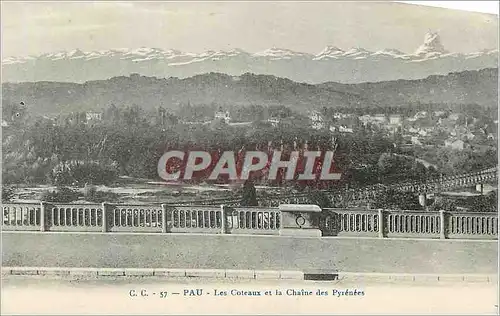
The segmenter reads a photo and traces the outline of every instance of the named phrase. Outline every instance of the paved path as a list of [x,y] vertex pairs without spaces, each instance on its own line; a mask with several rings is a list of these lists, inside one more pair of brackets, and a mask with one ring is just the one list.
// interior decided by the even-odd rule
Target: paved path
[[[229,282],[194,279],[176,279],[156,281],[150,279],[124,280],[84,280],[76,281],[14,277],[3,278],[2,293],[2,314],[91,314],[160,314],[165,315],[200,314],[296,314],[310,315],[317,314],[394,314],[398,313],[429,314],[497,314],[497,291],[495,284],[406,284],[335,282],[289,281],[246,281]],[[231,295],[247,291],[260,291],[261,296],[253,296]],[[201,290],[201,296],[184,296],[184,290],[191,291]],[[364,294],[341,296],[337,293],[347,290]],[[312,295],[289,295],[293,293],[307,293],[311,291]],[[227,292],[228,296],[215,296],[216,292],[221,293]],[[315,293],[319,290],[329,294],[319,296]],[[276,290],[280,290],[284,295],[276,296]],[[271,296],[264,294],[270,290]]]
[[2,232],[2,265],[14,267],[154,268],[208,269],[294,270],[305,271],[311,269],[327,269],[342,272],[406,273],[456,274],[461,273],[486,274],[497,273],[498,241],[469,241],[341,238],[308,238],[240,236],[233,235],[151,234],[98,233],[94,234],[64,233],[24,233]]
[[130,278],[134,279],[141,278],[166,279],[177,278],[200,278],[222,280],[239,280],[243,279],[266,280],[292,280],[329,281],[384,282],[390,281],[413,282],[441,282],[481,282],[498,284],[498,274],[469,274],[429,274],[407,273],[365,273],[339,272],[326,269],[318,269],[314,271],[264,270],[205,269],[176,269],[154,268],[78,268],[56,267],[7,267],[3,266],[1,270],[3,277],[29,276],[34,277],[77,279],[87,278],[96,279],[107,279],[111,277],[121,279]]

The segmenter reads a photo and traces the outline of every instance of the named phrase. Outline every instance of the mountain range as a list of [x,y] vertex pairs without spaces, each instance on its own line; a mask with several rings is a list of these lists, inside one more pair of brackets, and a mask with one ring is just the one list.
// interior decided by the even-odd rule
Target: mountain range
[[233,76],[217,73],[205,74],[183,79],[175,78],[162,79],[138,75],[122,76],[101,80],[82,83],[46,82],[2,83],[2,105],[7,106],[24,102],[30,113],[50,116],[77,111],[102,110],[113,104],[119,107],[134,105],[138,105],[147,110],[152,110],[160,106],[174,110],[182,104],[205,105],[210,104],[239,106],[258,105],[283,105],[303,111],[325,107],[340,107],[373,108],[396,107],[411,103],[475,104],[492,108],[497,106],[498,98],[498,67],[476,71],[467,71],[443,75],[434,75],[420,80],[402,80],[372,83],[348,84],[331,82],[315,85],[295,82],[288,79],[267,75],[244,74],[240,76]]
[[438,34],[430,32],[426,34],[422,45],[409,55],[393,48],[374,52],[359,48],[353,48],[344,50],[334,46],[328,46],[318,54],[312,54],[297,52],[288,49],[272,48],[256,53],[251,53],[238,49],[226,51],[209,51],[199,54],[182,52],[177,50],[165,50],[157,48],[115,49],[102,51],[84,52],[78,49],[67,52],[48,53],[39,56],[9,57],[2,60],[2,82],[25,82],[50,81],[82,83],[87,81],[107,79],[118,76],[127,76],[134,73],[142,75],[163,78],[175,77],[186,78],[201,74],[214,72],[237,76],[247,73],[264,74],[312,84],[334,81],[344,83],[374,82],[401,79],[421,79],[430,75],[487,68],[498,67],[498,50],[488,50],[465,54],[448,52],[444,47]]

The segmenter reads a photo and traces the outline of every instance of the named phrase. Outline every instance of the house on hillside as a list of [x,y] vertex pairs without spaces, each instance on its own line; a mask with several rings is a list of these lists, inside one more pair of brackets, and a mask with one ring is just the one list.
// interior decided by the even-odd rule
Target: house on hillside
[[441,118],[445,116],[446,114],[446,112],[444,111],[434,111],[433,115],[435,116],[433,117]]
[[253,124],[253,122],[249,121],[247,122],[228,122],[227,124],[231,126],[238,127],[244,127],[249,126]]
[[387,123],[387,119],[386,115],[382,114],[375,114],[372,118],[372,120],[374,123],[383,124]]
[[475,138],[475,134],[473,134],[473,133],[469,131],[465,133],[464,136],[467,140],[471,140]]
[[312,111],[309,115],[309,119],[312,121],[323,121],[323,118],[320,112],[318,111]]
[[346,114],[338,112],[337,112],[333,114],[333,118],[336,119],[344,119],[353,117],[353,114]]
[[373,124],[378,125],[386,124],[388,122],[387,117],[386,115],[382,114],[377,114],[373,115],[365,115],[358,117],[359,121],[363,123],[365,126],[369,123]]
[[221,109],[220,107],[219,110],[215,112],[214,117],[215,120],[222,120],[226,123],[228,123],[231,121],[230,112],[228,111],[223,111],[222,107]]
[[325,127],[324,119],[323,118],[320,112],[316,111],[312,111],[309,116],[310,122],[311,120],[311,125],[313,129],[321,129]]
[[89,122],[101,121],[102,119],[102,113],[98,112],[94,112],[90,111],[88,112],[86,112],[86,121]]
[[269,123],[274,127],[278,126],[280,122],[281,121],[275,118],[268,118],[267,122]]
[[415,134],[419,132],[419,129],[414,127],[410,127],[408,130],[409,133]]
[[364,116],[359,116],[358,118],[360,122],[362,122],[363,125],[368,125],[366,124],[370,122],[370,116],[368,115],[362,115]]
[[403,120],[402,115],[394,114],[389,116],[389,124],[393,126],[399,126],[401,125]]
[[448,116],[448,120],[456,122],[457,121],[460,119],[464,118],[464,116],[462,114],[458,113],[453,113]]
[[344,125],[340,125],[342,126],[339,126],[339,132],[344,133],[353,133],[353,129],[348,127]]
[[445,141],[445,147],[452,148],[452,149],[461,150],[465,149],[465,142],[461,140],[456,140],[450,139]]
[[413,145],[417,145],[421,146],[422,144],[422,143],[419,138],[418,136],[412,136],[411,138],[411,142]]
[[428,113],[425,111],[421,111],[419,112],[414,115],[414,119],[418,119],[416,120],[426,118],[428,117]]
[[418,132],[419,135],[425,137],[429,136],[430,132],[429,134],[428,130],[422,129],[421,128]]

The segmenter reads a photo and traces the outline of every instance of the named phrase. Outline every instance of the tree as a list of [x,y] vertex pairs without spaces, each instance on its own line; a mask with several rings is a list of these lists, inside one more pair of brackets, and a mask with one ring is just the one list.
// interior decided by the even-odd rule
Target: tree
[[14,196],[14,189],[10,187],[2,186],[2,202],[9,202]]
[[256,191],[254,184],[252,180],[246,180],[244,184],[243,189],[242,199],[240,203],[241,206],[258,206]]
[[497,191],[492,191],[487,194],[473,197],[469,197],[464,200],[463,206],[469,209],[469,211],[476,212],[497,212],[497,202],[498,204],[497,195]]
[[436,198],[436,200],[429,206],[429,210],[432,211],[438,211],[443,210],[447,212],[452,212],[456,211],[458,205],[453,199],[445,198]]
[[323,209],[335,207],[334,206],[331,201],[327,194],[325,192],[314,189],[313,189],[310,195],[310,200],[311,204],[319,205],[318,206]]

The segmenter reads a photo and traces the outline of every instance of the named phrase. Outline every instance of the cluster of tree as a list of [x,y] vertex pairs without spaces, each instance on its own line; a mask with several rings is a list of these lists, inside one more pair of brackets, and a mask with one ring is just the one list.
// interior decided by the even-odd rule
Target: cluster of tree
[[40,200],[48,202],[70,203],[79,200],[84,200],[90,202],[98,203],[107,202],[118,202],[118,196],[116,193],[104,191],[98,191],[94,186],[90,185],[85,187],[83,195],[78,191],[65,186],[59,186],[55,189],[45,191],[40,195]]
[[418,197],[414,193],[408,192],[403,192],[391,189],[385,192],[385,194],[381,194],[376,197],[371,206],[373,208],[378,208],[398,210],[417,210],[422,208],[418,201]]
[[59,162],[51,171],[48,175],[50,183],[60,186],[67,185],[75,185],[80,186],[83,184],[90,184],[95,183],[108,185],[113,183],[116,179],[118,174],[117,169],[115,164],[105,164],[101,162],[93,161],[71,161]]
[[51,202],[65,203],[69,203],[74,201],[78,199],[80,195],[78,191],[71,189],[67,187],[60,187],[55,190],[50,190],[43,192],[42,196],[40,197],[42,201]]
[[[237,151],[244,147],[247,150],[264,149],[271,143],[272,148],[280,150],[282,143],[289,151],[295,141],[303,142],[308,139],[310,148],[320,147],[325,150],[331,146],[331,136],[325,132],[307,133],[306,128],[297,128],[292,125],[282,125],[278,127],[257,123],[247,127],[235,127],[220,123],[209,125],[166,124],[161,128],[147,118],[148,114],[134,107],[108,112],[110,120],[96,121],[86,125],[83,120],[69,121],[59,124],[55,121],[41,118],[23,125],[6,127],[3,134],[3,178],[5,183],[51,183],[57,185],[82,185],[86,183],[109,184],[119,175],[125,175],[144,178],[157,178],[157,164],[162,154],[168,150],[206,150]],[[306,140],[303,135],[308,135]]]
[[2,202],[7,202],[11,200],[14,196],[15,192],[13,187],[2,186]]
[[497,192],[498,191],[494,190],[484,195],[467,197],[458,198],[454,198],[440,197],[436,198],[429,208],[430,211],[436,211],[443,210],[449,212],[455,212],[461,209],[465,209],[469,212],[497,212],[498,208]]
[[497,212],[498,206],[497,192],[498,191],[494,190],[484,195],[468,197],[457,202],[458,206],[463,207],[473,212]]
[[[183,150],[231,151],[248,150],[284,149],[289,152],[296,146],[303,148],[307,140],[308,150],[327,150],[336,149],[335,166],[346,175],[350,185],[409,180],[421,180],[434,175],[436,170],[424,167],[411,158],[394,155],[396,138],[386,136],[380,129],[360,125],[353,133],[333,133],[326,129],[312,131],[301,115],[284,106],[268,107],[252,106],[241,109],[238,115],[243,119],[255,114],[281,118],[281,122],[277,127],[260,121],[241,128],[220,122],[206,125],[179,124],[178,116],[161,109],[154,113],[149,113],[136,106],[121,108],[112,105],[103,113],[104,119],[87,122],[82,113],[66,117],[58,121],[39,118],[22,125],[10,126],[3,130],[3,183],[50,183],[58,185],[110,184],[120,175],[153,179],[158,177],[157,164],[163,153],[169,150]],[[460,172],[479,169],[496,164],[496,150],[482,152],[465,150],[459,153],[440,148],[433,161],[437,161],[441,172]],[[189,105],[187,113],[197,108]]]
[[496,166],[498,162],[497,149],[493,147],[475,150],[472,148],[467,148],[463,150],[456,150],[452,148],[444,148],[446,147],[437,149],[435,159],[438,169],[444,174],[452,174],[472,172],[475,171]]
[[380,182],[385,183],[389,183],[403,179],[417,181],[422,181],[426,179],[437,177],[439,174],[435,168],[431,166],[427,168],[420,162],[411,157],[386,153],[380,155],[377,165],[377,172],[380,177]]

